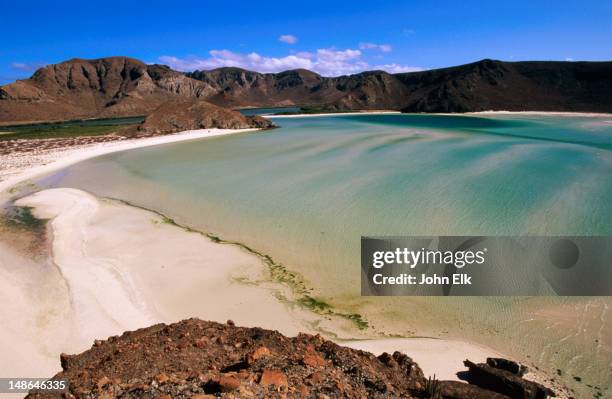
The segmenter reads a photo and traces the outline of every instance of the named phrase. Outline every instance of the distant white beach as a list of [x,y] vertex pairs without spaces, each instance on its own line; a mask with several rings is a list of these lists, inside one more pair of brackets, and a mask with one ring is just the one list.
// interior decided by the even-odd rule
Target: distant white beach
[[26,180],[64,168],[87,159],[106,154],[137,148],[211,137],[255,131],[259,129],[202,129],[179,132],[174,134],[144,138],[127,139],[95,144],[55,149],[40,154],[25,154],[17,152],[12,154],[3,155],[0,164],[2,171],[0,175],[0,200],[2,192]]

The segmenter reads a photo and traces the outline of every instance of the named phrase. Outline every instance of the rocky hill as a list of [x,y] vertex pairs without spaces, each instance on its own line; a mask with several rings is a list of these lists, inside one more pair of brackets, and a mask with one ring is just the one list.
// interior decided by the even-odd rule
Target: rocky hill
[[258,116],[245,116],[236,111],[217,106],[202,100],[181,99],[165,102],[149,114],[138,128],[138,132],[148,135],[166,134],[188,130],[218,128],[225,129],[270,128],[274,126],[270,121]]
[[407,356],[398,352],[376,356],[370,353],[343,347],[317,336],[303,334],[290,338],[270,330],[237,327],[230,321],[226,324],[191,319],[170,325],[160,324],[93,343],[92,348],[78,355],[61,355],[62,370],[53,378],[70,380],[69,394],[29,393],[28,398],[66,397],[85,398],[181,398],[203,399],[217,397],[236,398],[429,398],[454,399],[503,399],[514,398],[529,399],[544,398],[551,392],[540,385],[521,379],[523,369],[511,362],[495,358],[491,365],[466,362],[473,384],[451,381],[434,381],[426,379],[420,367]]
[[215,89],[209,87],[204,83],[187,77],[183,74],[162,66],[147,65],[140,61],[125,57],[112,57],[93,60],[75,59],[58,64],[46,66],[37,70],[31,78],[0,87],[0,122],[67,120],[71,119],[145,115],[163,103],[173,99],[206,97],[215,93]]
[[528,111],[612,112],[612,62],[505,62],[489,60],[450,68],[395,75],[403,84],[411,89],[411,93],[402,103],[401,110],[405,112],[467,112],[493,110]]
[[487,60],[449,68],[391,75],[383,71],[370,71],[348,76],[323,77],[313,72],[301,69],[275,73],[259,73],[236,68],[221,68],[213,70],[182,73],[161,65],[147,65],[140,61],[125,57],[111,57],[93,60],[76,59],[41,68],[30,78],[0,87],[0,122],[32,121],[121,116],[146,115],[166,101],[184,98],[203,99],[224,107],[305,105],[341,109],[393,109],[408,112],[459,112],[488,110],[612,112],[612,62],[506,62]]

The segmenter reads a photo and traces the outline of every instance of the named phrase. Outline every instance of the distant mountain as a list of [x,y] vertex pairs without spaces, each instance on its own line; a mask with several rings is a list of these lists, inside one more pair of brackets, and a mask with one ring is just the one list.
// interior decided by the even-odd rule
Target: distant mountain
[[238,68],[222,68],[210,71],[196,71],[186,75],[192,78],[217,88],[217,94],[207,99],[217,104],[227,106],[277,106],[300,105],[323,106],[340,109],[400,109],[401,99],[409,95],[409,91],[396,76],[380,71],[373,71],[347,76],[328,78],[307,70],[301,69],[266,74],[249,71]]
[[475,63],[449,68],[395,75],[405,86],[410,88],[410,95],[402,103],[401,110],[405,112],[464,112],[494,110],[528,111],[612,112],[612,62],[544,62],[540,61],[520,62],[505,62],[490,60],[483,60]]
[[450,68],[408,73],[392,74],[382,71],[370,71],[348,76],[323,77],[313,72],[301,69],[275,73],[259,73],[236,68],[221,68],[213,70],[182,73],[161,65],[147,65],[140,61],[125,57],[112,57],[93,60],[76,59],[38,69],[31,78],[0,87],[0,122],[10,122],[143,115],[172,99],[197,98],[225,107],[308,105],[340,110],[353,109],[393,109],[408,112],[461,112],[491,110],[523,111],[528,110],[553,111],[612,112],[612,62],[506,62],[486,60]]

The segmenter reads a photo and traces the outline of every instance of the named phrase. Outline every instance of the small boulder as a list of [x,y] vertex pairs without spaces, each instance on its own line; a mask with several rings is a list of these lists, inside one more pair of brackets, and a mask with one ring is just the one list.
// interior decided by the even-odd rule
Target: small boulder
[[220,376],[218,380],[218,382],[219,388],[221,392],[230,392],[236,390],[240,387],[240,380],[233,376]]
[[155,375],[155,380],[159,385],[163,384],[169,380],[169,378],[166,374],[162,373]]
[[274,386],[278,388],[288,388],[288,383],[287,376],[282,371],[273,369],[265,369],[262,374],[259,382],[262,386],[266,387],[270,386]]
[[204,336],[195,341],[194,345],[198,348],[200,348],[200,349],[205,347],[210,343],[210,339],[208,337]]
[[483,363],[477,364],[465,359],[464,364],[469,370],[467,380],[469,383],[507,396],[512,399],[544,399],[550,396],[555,396],[554,392],[548,388],[538,383],[526,380],[508,371],[492,367]]
[[313,367],[322,367],[326,365],[326,361],[323,357],[316,353],[306,353],[303,357],[301,362],[305,365]]
[[527,371],[527,367],[518,363],[514,361],[502,358],[493,358],[489,357],[486,361],[487,365],[499,369],[505,370],[510,372],[519,376],[523,376]]
[[103,377],[102,377],[97,381],[96,385],[98,389],[102,389],[103,387],[107,385],[111,382],[109,378],[105,376]]
[[508,396],[498,393],[473,385],[457,381],[440,381],[439,384],[441,397],[445,399],[509,399]]

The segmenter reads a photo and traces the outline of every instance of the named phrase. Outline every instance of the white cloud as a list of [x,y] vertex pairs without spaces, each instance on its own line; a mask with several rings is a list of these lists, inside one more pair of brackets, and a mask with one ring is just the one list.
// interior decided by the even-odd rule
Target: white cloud
[[46,65],[47,64],[39,62],[33,63],[13,62],[10,67],[16,70],[27,72],[32,72]]
[[570,57],[566,58],[565,57],[565,61],[571,61],[569,62],[574,61],[574,58],[568,58]]
[[350,49],[343,50],[325,49],[318,49],[316,53],[315,60],[313,67],[314,70],[324,76],[335,76],[347,74],[357,73],[362,71],[368,69],[368,64],[361,59],[361,51]]
[[364,50],[367,49],[372,49],[377,47],[377,45],[373,43],[365,42],[363,42],[359,44],[360,49]]
[[198,69],[202,70],[213,69],[223,67],[236,67],[263,72],[275,72],[292,69],[300,68],[313,69],[312,61],[309,58],[292,54],[284,57],[265,57],[253,52],[248,54],[235,53],[228,50],[211,50],[209,58],[203,58],[193,57],[182,59],[170,56],[161,56],[159,60],[180,71],[192,71]]
[[369,50],[374,49],[383,52],[391,52],[392,50],[392,46],[388,44],[379,44],[367,42],[363,42],[359,44],[359,48],[362,50]]
[[370,69],[377,70],[383,70],[392,73],[414,72],[423,70],[423,68],[412,66],[407,66],[394,63],[389,64],[385,64],[375,65]]
[[281,35],[278,39],[279,41],[290,44],[295,44],[298,40],[296,36],[289,34],[285,34],[287,35]]
[[269,57],[254,52],[250,53],[237,53],[227,50],[211,50],[207,58],[196,57],[180,58],[172,56],[163,56],[158,59],[173,68],[182,71],[205,70],[228,66],[237,67],[260,72],[278,72],[293,69],[303,68],[311,70],[325,76],[335,76],[358,73],[366,70],[381,69],[393,73],[420,70],[421,68],[396,64],[370,65],[363,57],[363,53],[357,49],[348,49],[340,50],[333,48],[324,48],[311,52],[298,52],[282,57]]

